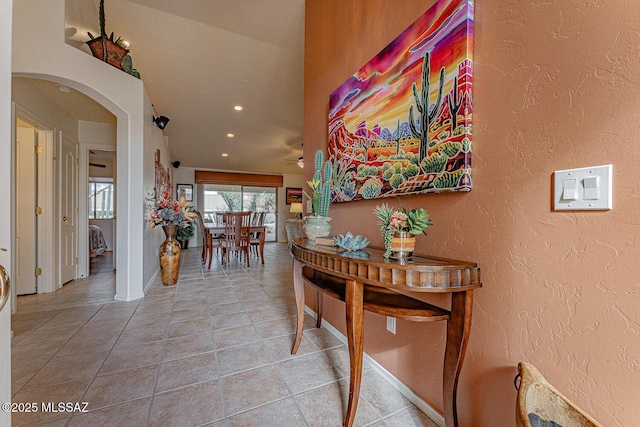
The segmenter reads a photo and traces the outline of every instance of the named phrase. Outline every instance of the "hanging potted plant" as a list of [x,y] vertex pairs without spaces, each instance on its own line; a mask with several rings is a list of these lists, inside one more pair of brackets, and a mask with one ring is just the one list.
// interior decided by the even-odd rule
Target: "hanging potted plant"
[[91,33],[87,33],[91,39],[87,43],[92,52],[93,56],[121,70],[125,71],[125,65],[129,65],[130,61],[128,54],[129,50],[124,47],[120,38],[114,40],[114,36],[113,32],[107,37],[105,26],[104,0],[101,0],[99,12],[100,32],[100,37],[94,37]]
[[331,160],[324,161],[324,156],[322,151],[318,150],[315,154],[314,164],[315,168],[313,179],[307,182],[312,194],[310,195],[304,191],[305,196],[312,201],[312,215],[305,217],[306,222],[304,226],[304,230],[308,238],[315,240],[316,237],[324,237],[330,234],[331,225],[329,223],[332,218],[327,216],[331,199],[331,190],[332,164]]

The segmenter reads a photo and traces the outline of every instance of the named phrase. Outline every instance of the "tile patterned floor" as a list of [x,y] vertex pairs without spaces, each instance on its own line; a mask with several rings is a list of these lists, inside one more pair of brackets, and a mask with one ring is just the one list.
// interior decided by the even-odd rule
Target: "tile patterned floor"
[[[222,427],[249,426],[340,426],[346,409],[349,367],[347,348],[325,328],[317,329],[312,318],[305,318],[305,332],[298,354],[290,356],[295,320],[295,307],[291,276],[292,263],[286,245],[273,243],[265,248],[266,265],[262,266],[254,257],[250,269],[234,260],[227,271],[214,261],[211,270],[201,268],[199,248],[184,250],[179,283],[172,287],[164,287],[158,278],[141,301],[113,302],[115,276],[107,268],[87,279],[72,281],[56,293],[19,297],[17,313],[12,317],[12,393],[14,402],[88,402],[89,413],[43,412],[13,414],[13,426],[199,426]],[[366,364],[355,425],[360,426],[432,426],[436,425]]]

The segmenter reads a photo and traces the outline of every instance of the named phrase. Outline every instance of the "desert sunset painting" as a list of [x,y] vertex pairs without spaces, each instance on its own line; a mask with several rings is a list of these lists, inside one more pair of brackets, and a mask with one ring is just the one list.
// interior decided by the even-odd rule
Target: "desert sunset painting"
[[331,94],[329,106],[329,153],[334,165],[332,200],[338,202],[411,194],[434,193],[446,191],[470,191],[472,183],[471,158],[472,112],[472,80],[473,0],[440,0]]

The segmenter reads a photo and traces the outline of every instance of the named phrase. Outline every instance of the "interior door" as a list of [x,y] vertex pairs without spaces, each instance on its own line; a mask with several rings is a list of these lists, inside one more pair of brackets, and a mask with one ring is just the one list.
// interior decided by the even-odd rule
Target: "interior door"
[[60,190],[60,259],[60,283],[63,284],[77,278],[77,261],[78,252],[77,239],[78,217],[77,211],[78,183],[78,145],[64,138],[61,145],[60,162],[60,171],[61,175]]
[[36,188],[37,176],[35,147],[37,131],[33,128],[17,127],[16,132],[16,164],[17,168],[16,191],[16,271],[14,277],[15,288],[17,295],[34,294],[37,290],[37,285],[35,272],[37,259],[36,255],[37,251],[36,218]]
[[[13,158],[11,126],[11,47],[12,25],[12,0],[7,1],[0,1],[0,154],[0,200],[4,201],[0,205],[0,234],[0,264],[11,273],[13,257],[11,244],[12,238],[11,228],[12,208]],[[0,308],[0,402],[11,402],[11,342],[10,333],[11,305],[8,301],[4,306]],[[11,412],[0,411],[0,426],[11,425]]]

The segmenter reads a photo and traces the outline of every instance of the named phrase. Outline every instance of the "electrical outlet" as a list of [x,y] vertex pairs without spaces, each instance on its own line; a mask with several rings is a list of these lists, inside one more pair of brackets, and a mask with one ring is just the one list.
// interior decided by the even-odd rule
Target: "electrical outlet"
[[387,316],[386,319],[386,329],[391,332],[391,333],[396,334],[396,319],[395,317]]

